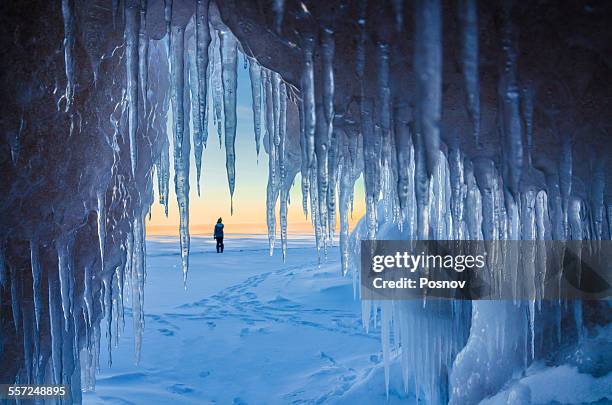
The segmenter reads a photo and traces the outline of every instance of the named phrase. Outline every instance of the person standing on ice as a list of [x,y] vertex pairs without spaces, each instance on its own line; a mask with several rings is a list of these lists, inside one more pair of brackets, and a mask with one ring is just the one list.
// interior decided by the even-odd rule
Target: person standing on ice
[[213,236],[216,241],[216,250],[218,254],[220,252],[223,253],[224,246],[223,241],[224,233],[223,231],[224,225],[222,222],[222,218],[219,218],[214,228],[214,234]]

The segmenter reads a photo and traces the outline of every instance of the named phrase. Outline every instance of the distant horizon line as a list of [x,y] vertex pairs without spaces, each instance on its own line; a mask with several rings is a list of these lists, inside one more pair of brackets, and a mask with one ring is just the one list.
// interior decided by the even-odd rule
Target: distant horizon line
[[[228,235],[235,234],[257,234],[268,235],[267,225],[264,223],[252,222],[254,223],[245,222],[243,223],[229,223],[224,233]],[[179,236],[179,227],[172,225],[151,225],[147,224],[146,229],[147,235],[172,236]],[[288,234],[297,234],[301,235],[308,234],[314,234],[314,230],[311,223],[289,223],[287,231]],[[199,235],[212,235],[213,231],[214,223],[209,224],[189,225],[190,234],[194,236]],[[280,227],[277,223],[276,234],[280,234]]]

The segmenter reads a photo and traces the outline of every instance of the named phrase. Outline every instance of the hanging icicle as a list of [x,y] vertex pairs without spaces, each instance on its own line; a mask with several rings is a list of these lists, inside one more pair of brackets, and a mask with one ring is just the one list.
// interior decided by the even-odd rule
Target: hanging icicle
[[180,243],[183,277],[185,288],[189,264],[189,247],[190,243],[189,228],[189,162],[190,140],[184,133],[188,126],[188,120],[185,114],[185,99],[189,102],[189,98],[185,95],[184,31],[184,27],[172,25],[171,38],[171,91],[174,125],[174,156],[175,188],[179,210],[180,227]]
[[74,53],[75,34],[74,19],[74,7],[73,0],[62,0],[62,12],[64,27],[64,37],[63,42],[66,79],[66,88],[64,98],[65,96],[66,101],[65,112],[71,111],[73,103],[75,88],[75,62],[73,53]]
[[505,143],[504,153],[505,173],[505,178],[508,187],[515,198],[518,194],[523,164],[523,155],[522,132],[519,105],[519,95],[517,67],[517,51],[516,47],[517,37],[511,18],[512,8],[512,2],[510,1],[504,4],[503,17],[502,43],[503,53],[503,71],[500,86],[502,132]]
[[311,36],[307,36],[304,41],[303,51],[304,63],[301,80],[302,88],[302,96],[304,124],[304,130],[306,142],[308,168],[314,168],[313,162],[315,155],[315,140],[316,122],[315,99],[314,66],[313,56],[314,48],[314,38]]
[[138,38],[140,29],[140,20],[139,16],[140,8],[140,0],[126,0],[124,9],[125,15],[125,30],[124,34],[126,45],[126,63],[128,114],[128,127],[130,150],[130,155],[132,175],[135,176],[137,163],[137,140],[138,122],[139,116],[138,112],[139,96],[138,88],[139,62],[139,42]]
[[220,32],[215,30],[212,36],[212,46],[209,48],[212,52],[211,84],[213,85],[212,94],[214,121],[217,131],[220,149],[222,145],[222,134],[223,102],[223,89],[222,70],[221,47]]
[[206,145],[208,135],[207,118],[208,81],[209,47],[211,42],[211,38],[208,20],[209,0],[198,0],[196,6],[196,54],[197,76],[197,85],[198,101],[197,105],[199,129],[194,134],[194,151],[196,164],[197,186],[198,195],[200,195],[200,186],[202,155],[203,149]]
[[254,58],[249,58],[249,73],[251,85],[254,129],[256,152],[257,156],[259,156],[261,131],[261,110],[262,106],[261,71],[261,67]]
[[230,211],[233,215],[233,198],[235,186],[235,152],[236,120],[237,122],[236,109],[237,69],[237,41],[231,32],[227,31],[220,31],[222,68],[223,90],[223,100],[225,124],[224,125],[225,137],[226,167],[230,194],[231,204]]
[[139,54],[138,58],[139,62],[139,69],[140,89],[142,97],[144,115],[147,116],[147,102],[148,80],[148,67],[149,41],[147,31],[147,0],[140,0],[140,16],[139,39],[138,38],[139,46]]

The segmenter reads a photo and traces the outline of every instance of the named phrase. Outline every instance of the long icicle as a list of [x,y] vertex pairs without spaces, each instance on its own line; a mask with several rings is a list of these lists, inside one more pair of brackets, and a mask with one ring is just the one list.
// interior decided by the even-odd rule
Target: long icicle
[[261,116],[262,100],[261,77],[261,67],[254,58],[249,58],[249,73],[251,85],[253,113],[254,131],[256,151],[257,156],[259,156],[261,131]]
[[212,56],[211,81],[212,89],[213,113],[214,121],[217,131],[220,149],[222,145],[222,124],[221,122],[223,114],[223,87],[222,74],[221,47],[220,34],[216,29],[212,35],[212,44],[211,48]]
[[139,43],[138,39],[140,22],[139,15],[140,7],[139,0],[126,0],[125,7],[125,29],[124,33],[126,45],[126,64],[127,86],[128,114],[128,126],[130,150],[130,155],[132,175],[135,175],[137,162],[137,142],[136,138],[138,129],[138,100],[139,50]]
[[68,112],[72,107],[74,97],[75,85],[75,75],[74,71],[75,65],[74,57],[73,53],[75,40],[74,27],[73,0],[62,0],[62,12],[64,27],[64,38],[63,42],[66,80],[66,89],[65,93],[66,103],[65,111]]
[[518,68],[517,63],[518,53],[516,48],[517,36],[512,20],[512,1],[504,3],[502,44],[503,54],[503,70],[499,87],[502,111],[501,117],[504,142],[504,160],[505,164],[504,177],[507,182],[507,186],[516,200],[519,191],[519,185],[521,177],[523,164],[523,151],[521,122],[519,105]]
[[237,41],[231,32],[227,31],[220,31],[221,47],[222,73],[223,87],[224,125],[225,139],[226,167],[231,203],[230,211],[233,215],[233,198],[235,186],[235,148],[236,126],[237,119],[236,112],[236,105],[237,101],[236,97],[237,81]]
[[42,272],[39,254],[39,245],[37,241],[31,239],[30,243],[31,259],[31,265],[33,284],[33,296],[35,317],[36,321],[36,325],[38,333],[40,333],[40,325],[42,306],[42,295],[41,284]]
[[301,165],[300,169],[301,177],[302,205],[303,211],[306,218],[308,217],[308,198],[310,185],[310,181],[308,157],[308,142],[305,127],[304,107],[303,98],[298,101],[298,111],[300,123],[300,139],[301,161]]
[[313,168],[315,153],[315,139],[316,123],[315,98],[313,48],[315,39],[309,36],[304,39],[304,66],[301,79],[303,103],[304,128],[306,141],[308,168]]
[[210,30],[208,20],[209,0],[197,0],[196,9],[196,58],[197,72],[198,102],[197,109],[199,117],[200,129],[194,133],[194,149],[196,168],[198,196],[200,192],[201,166],[203,148],[206,146],[208,134],[207,121],[207,96],[208,90],[207,73],[209,61],[209,55],[208,51],[211,41]]
[[280,111],[279,124],[279,130],[278,130],[280,139],[278,152],[278,156],[280,176],[280,180],[279,184],[280,190],[280,214],[281,236],[281,242],[283,261],[286,259],[287,249],[287,213],[290,184],[288,184],[286,161],[286,135],[287,113],[287,93],[286,84],[281,80],[279,92]]
[[175,187],[179,209],[180,225],[180,239],[181,259],[184,284],[185,288],[189,264],[189,247],[190,243],[189,230],[189,153],[190,145],[189,136],[184,136],[186,119],[184,106],[185,102],[185,87],[184,40],[184,27],[172,25],[171,38],[171,89],[174,125],[174,157]]
[[366,198],[366,215],[367,233],[368,239],[372,240],[376,238],[377,228],[377,206],[380,195],[380,170],[381,164],[380,160],[381,146],[381,139],[375,132],[373,118],[373,104],[371,100],[367,99],[362,99],[360,108],[361,124],[361,130],[363,138],[364,178]]
[[148,80],[148,62],[149,44],[146,21],[147,15],[147,6],[148,0],[141,0],[140,9],[139,45],[139,69],[140,89],[142,96],[144,114],[146,117],[147,111],[147,102]]

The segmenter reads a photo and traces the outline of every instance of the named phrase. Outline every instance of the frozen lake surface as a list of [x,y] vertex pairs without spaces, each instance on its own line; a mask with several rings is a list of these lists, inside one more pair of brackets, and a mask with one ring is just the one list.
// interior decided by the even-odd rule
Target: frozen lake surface
[[[384,381],[379,336],[376,331],[365,332],[361,323],[360,301],[354,298],[352,279],[341,277],[339,255],[337,247],[329,249],[329,257],[318,267],[314,241],[309,238],[290,240],[286,264],[282,262],[281,251],[277,248],[273,257],[269,256],[266,236],[245,235],[240,237],[226,237],[224,254],[216,254],[212,238],[192,237],[187,291],[183,289],[177,238],[154,237],[147,240],[147,274],[145,294],[146,323],[140,365],[134,365],[134,349],[131,317],[126,309],[126,327],[119,344],[112,352],[112,367],[108,367],[108,357],[103,340],[96,392],[84,395],[85,403],[145,404],[182,403],[260,404],[265,403],[387,403]],[[389,403],[407,400],[400,387],[391,384]]]

